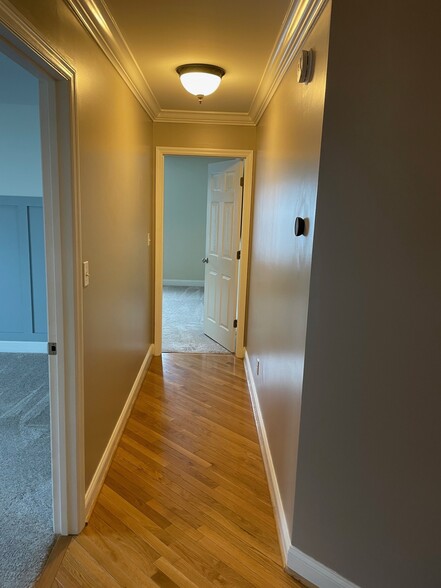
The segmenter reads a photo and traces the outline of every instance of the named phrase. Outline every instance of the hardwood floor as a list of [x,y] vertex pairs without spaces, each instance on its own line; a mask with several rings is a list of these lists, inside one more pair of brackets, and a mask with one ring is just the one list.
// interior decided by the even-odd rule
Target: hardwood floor
[[130,587],[199,588],[209,587],[260,588],[301,587],[299,583],[283,571],[273,514],[244,374],[243,363],[232,356],[220,355],[167,354],[153,359],[88,526],[70,543],[52,588],[91,587]]

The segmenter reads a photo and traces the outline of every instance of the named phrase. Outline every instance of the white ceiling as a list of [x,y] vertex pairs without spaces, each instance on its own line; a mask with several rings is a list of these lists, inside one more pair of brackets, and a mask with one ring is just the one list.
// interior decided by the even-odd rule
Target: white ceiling
[[[91,33],[142,104],[155,121],[210,122],[228,124],[256,124],[305,37],[313,25],[326,2],[321,0],[157,0],[66,0],[87,31]],[[214,94],[205,98],[201,104],[181,86],[175,67],[186,63],[209,63],[223,67],[226,71],[220,87]]]

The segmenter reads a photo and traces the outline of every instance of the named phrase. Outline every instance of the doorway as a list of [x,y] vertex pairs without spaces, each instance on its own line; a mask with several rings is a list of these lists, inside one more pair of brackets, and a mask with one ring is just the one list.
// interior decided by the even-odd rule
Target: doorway
[[84,458],[82,362],[82,339],[81,256],[79,222],[79,200],[77,186],[77,163],[75,72],[70,66],[13,7],[0,3],[0,51],[38,80],[41,147],[44,236],[44,260],[46,267],[47,319],[47,340],[49,344],[45,346],[45,356],[48,367],[49,382],[51,468],[53,532],[57,534],[65,535],[78,533],[84,525]]
[[[207,226],[207,190],[213,165],[237,161],[223,158],[208,157],[174,156],[165,156],[164,183],[164,227],[163,308],[163,352],[218,353],[227,353],[235,350],[232,343],[227,349],[216,332],[208,332],[206,323],[207,319],[207,291],[205,277],[208,259]],[[240,216],[242,197],[242,189],[239,185],[239,192],[235,194],[238,204],[236,216]],[[231,310],[235,313],[236,303]],[[238,276],[233,275],[235,282]]]
[[[185,283],[175,286],[180,278],[171,279],[168,273],[170,269],[167,251],[171,245],[164,240],[166,229],[165,222],[168,216],[168,204],[165,200],[167,184],[166,169],[171,161],[182,160],[184,156],[201,162],[206,171],[205,178],[209,175],[208,166],[222,165],[220,161],[229,162],[233,160],[240,161],[243,166],[243,193],[237,216],[238,222],[237,228],[242,227],[240,238],[240,253],[234,250],[234,266],[238,268],[237,278],[238,282],[237,295],[234,291],[234,305],[233,312],[237,318],[233,327],[233,320],[230,328],[234,329],[235,351],[236,357],[243,357],[244,349],[245,316],[250,222],[253,152],[249,151],[175,148],[158,147],[156,151],[156,199],[155,222],[155,354],[160,355],[163,350],[163,308],[167,303],[163,298],[163,284],[167,287],[203,288],[206,282],[205,278],[207,273],[203,263],[209,254],[206,241],[207,200],[204,198],[204,209],[199,211],[199,215],[204,221],[199,220],[199,228],[203,235],[199,240],[199,249],[203,255],[192,255],[196,264],[193,275],[193,281],[189,278]],[[201,293],[189,292],[195,296],[199,296],[199,308],[203,307],[206,315],[207,308],[210,308],[210,301],[201,301]],[[206,196],[208,183],[206,180],[203,191]],[[226,213],[228,218],[229,212],[227,204]],[[174,250],[180,245],[175,243]],[[214,269],[214,265],[210,265],[210,270]],[[212,277],[216,272],[210,271]],[[240,254],[240,262],[236,256]],[[219,348],[227,352],[223,346]],[[214,216],[208,224],[213,221]],[[213,209],[218,205],[214,204]]]
[[[0,576],[8,586],[28,585],[33,579],[54,541],[53,522],[49,399],[49,379],[47,353],[47,309],[43,214],[43,200],[39,92],[39,80],[4,54],[0,52],[0,291],[0,470],[2,474],[0,478]],[[17,550],[22,554],[17,562]]]

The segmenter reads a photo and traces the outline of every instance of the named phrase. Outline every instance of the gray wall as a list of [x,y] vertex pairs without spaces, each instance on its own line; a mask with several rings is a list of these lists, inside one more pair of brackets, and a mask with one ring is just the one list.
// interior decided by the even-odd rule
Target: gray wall
[[164,279],[179,280],[204,280],[204,267],[200,260],[205,256],[206,221],[208,166],[207,158],[195,157],[166,156],[165,161],[164,194]]
[[[296,80],[296,62],[289,70],[258,126],[253,232],[247,340],[247,349],[250,359],[286,517],[290,524],[293,514],[300,412],[311,262],[323,112],[330,11],[328,7],[304,47],[315,51],[316,64],[313,82],[307,85],[299,85]],[[307,217],[309,225],[309,235],[296,238],[293,233],[295,216]],[[260,360],[260,376],[256,374],[256,360]]]
[[[47,315],[43,209],[43,198],[29,198],[0,195],[0,341],[47,341]],[[9,351],[8,345],[4,345],[2,351]]]
[[46,290],[43,215],[41,146],[38,79],[0,52],[0,272],[0,341],[47,341]]
[[333,5],[325,113],[310,297],[293,536],[295,546],[364,588],[435,588],[441,586],[441,470],[440,466],[441,446],[441,282],[440,263],[441,241],[441,75],[438,67],[441,54],[440,7],[437,1],[422,0],[418,5],[388,0],[361,2],[340,0]]
[[166,156],[164,170],[164,280],[204,281],[205,268],[201,261],[206,252],[206,224],[207,202],[208,164],[226,160],[225,158],[207,157],[173,156]]
[[20,66],[1,53],[0,55],[0,195],[11,196],[42,197],[42,177],[41,158],[38,80]]

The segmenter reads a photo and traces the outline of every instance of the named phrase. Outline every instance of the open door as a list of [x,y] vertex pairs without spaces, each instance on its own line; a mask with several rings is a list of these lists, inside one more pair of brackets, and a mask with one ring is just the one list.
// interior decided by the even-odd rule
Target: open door
[[208,191],[207,214],[206,243],[206,257],[202,260],[206,264],[205,271],[204,315],[204,333],[213,339],[231,352],[235,352],[235,346],[238,273],[238,252],[240,248],[240,234],[242,199],[243,160],[236,160],[212,164],[208,165]]
[[[81,254],[79,224],[80,213],[77,183],[77,156],[75,72],[63,59],[13,7],[0,2],[0,51],[38,79],[40,112],[41,156],[43,191],[43,206],[41,211],[30,211],[21,218],[30,220],[22,235],[28,231],[29,255],[41,266],[45,261],[47,304],[42,299],[43,283],[36,292],[35,276],[30,275],[34,305],[46,306],[48,335],[46,340],[51,341],[49,363],[53,520],[55,533],[63,535],[80,533],[85,521],[84,508],[85,486],[84,475],[83,376],[83,348],[81,277]],[[40,331],[45,319],[41,313],[36,330]],[[39,261],[34,258],[38,249],[41,253]],[[41,223],[41,212],[44,218],[44,231]],[[32,249],[32,240],[37,241]]]

